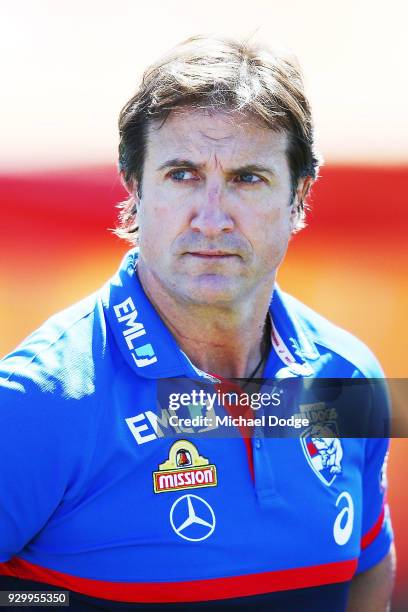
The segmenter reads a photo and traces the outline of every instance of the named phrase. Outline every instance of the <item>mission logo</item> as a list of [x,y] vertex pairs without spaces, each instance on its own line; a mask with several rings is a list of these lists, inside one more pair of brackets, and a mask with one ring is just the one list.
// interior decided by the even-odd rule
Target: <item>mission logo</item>
[[209,460],[199,455],[197,448],[191,442],[184,440],[178,440],[171,446],[168,459],[163,463],[158,466],[158,471],[153,472],[153,484],[155,493],[188,489],[217,486],[217,477],[216,466],[209,463]]

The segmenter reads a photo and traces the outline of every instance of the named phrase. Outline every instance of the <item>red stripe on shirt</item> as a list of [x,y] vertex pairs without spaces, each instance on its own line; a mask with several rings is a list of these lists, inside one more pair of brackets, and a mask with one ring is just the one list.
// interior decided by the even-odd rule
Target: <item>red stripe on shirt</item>
[[[253,432],[253,428],[249,426],[240,426],[239,424],[238,428],[245,444],[249,471],[253,481],[255,480],[253,456],[251,439]],[[211,373],[211,375],[219,379],[221,382],[214,385],[215,390],[221,394],[234,393],[239,397],[244,393],[243,389],[237,384],[216,374]],[[223,406],[232,418],[243,416],[246,418],[254,418],[253,408],[246,406],[243,409],[239,404],[233,405],[227,402],[223,402]]]
[[226,599],[337,583],[351,580],[357,567],[357,559],[314,566],[253,574],[193,581],[136,583],[130,582],[110,582],[79,577],[42,567],[19,558],[15,557],[9,561],[0,564],[0,573],[12,575],[17,578],[50,584],[88,596],[117,601],[140,603],[167,602],[187,602]]
[[373,526],[361,539],[360,546],[362,550],[368,547],[375,539],[379,534],[382,528],[384,520],[385,514],[385,506],[383,505],[380,515],[377,521]]

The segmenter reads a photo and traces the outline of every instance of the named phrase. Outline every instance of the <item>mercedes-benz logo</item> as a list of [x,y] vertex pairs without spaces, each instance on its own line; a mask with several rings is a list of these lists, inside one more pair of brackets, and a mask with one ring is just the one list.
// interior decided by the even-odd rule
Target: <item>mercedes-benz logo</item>
[[205,500],[198,496],[190,494],[187,494],[177,499],[173,504],[170,511],[170,522],[173,529],[177,535],[184,539],[191,541],[200,541],[209,537],[215,529],[216,521],[213,509]]

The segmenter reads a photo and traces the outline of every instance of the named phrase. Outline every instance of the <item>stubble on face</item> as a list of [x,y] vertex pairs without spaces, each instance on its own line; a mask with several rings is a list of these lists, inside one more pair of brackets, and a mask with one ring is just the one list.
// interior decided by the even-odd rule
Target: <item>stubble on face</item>
[[[274,132],[248,117],[231,113],[187,110],[171,113],[164,124],[150,127],[143,179],[143,196],[139,206],[140,271],[144,280],[162,294],[168,293],[175,300],[185,304],[206,306],[234,307],[265,292],[270,295],[278,266],[283,258],[291,232],[290,215],[290,176],[286,154],[287,137],[283,132]],[[236,174],[241,170],[247,174]]]

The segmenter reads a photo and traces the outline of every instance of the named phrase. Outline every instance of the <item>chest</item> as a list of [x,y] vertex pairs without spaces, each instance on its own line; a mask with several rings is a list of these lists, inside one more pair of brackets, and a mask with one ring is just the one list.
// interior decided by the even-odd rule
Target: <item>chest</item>
[[47,526],[30,546],[35,553],[58,551],[59,559],[64,558],[63,572],[90,564],[109,579],[128,580],[193,580],[203,576],[214,577],[222,575],[281,571],[301,566],[316,566],[350,560],[358,556],[360,547],[362,507],[362,477],[364,446],[363,441],[305,436],[282,439],[259,437],[246,441],[239,435],[220,438],[214,430],[211,435],[196,437],[189,431],[178,432],[178,438],[167,437],[154,418],[154,406],[140,393],[130,409],[112,398],[110,408],[101,424],[93,459],[75,496],[64,501]]

